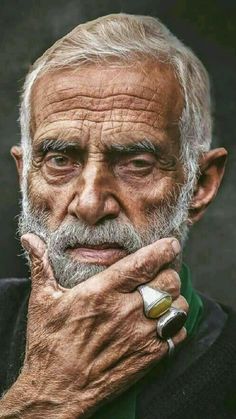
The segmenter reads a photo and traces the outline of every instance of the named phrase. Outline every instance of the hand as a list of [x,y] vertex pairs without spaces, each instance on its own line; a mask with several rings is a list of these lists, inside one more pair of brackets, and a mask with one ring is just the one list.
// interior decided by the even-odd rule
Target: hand
[[[28,399],[26,410],[31,404],[31,412],[37,411],[34,406],[46,406],[51,418],[64,418],[62,413],[57,417],[55,411],[67,412],[66,418],[76,418],[89,417],[108,397],[112,398],[122,392],[136,381],[156,362],[163,358],[167,352],[167,343],[156,336],[156,321],[145,318],[143,311],[143,301],[137,289],[138,286],[145,283],[170,293],[174,301],[173,306],[188,310],[187,304],[184,298],[180,296],[180,281],[177,273],[170,269],[164,269],[177,256],[172,244],[174,239],[162,239],[126,257],[99,274],[76,286],[72,289],[64,289],[56,281],[49,263],[45,244],[36,235],[28,234],[22,237],[23,246],[29,251],[32,264],[32,289],[29,303],[26,354],[23,368],[18,381],[27,391],[31,398],[31,403]],[[183,328],[173,339],[175,346],[183,341],[187,331]]]

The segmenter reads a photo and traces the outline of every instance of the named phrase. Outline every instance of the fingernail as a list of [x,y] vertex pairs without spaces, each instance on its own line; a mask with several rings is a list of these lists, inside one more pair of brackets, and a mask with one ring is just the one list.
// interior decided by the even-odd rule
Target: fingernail
[[172,240],[171,244],[174,251],[176,255],[180,253],[181,249],[181,247],[178,241],[179,240],[173,239],[175,240]]

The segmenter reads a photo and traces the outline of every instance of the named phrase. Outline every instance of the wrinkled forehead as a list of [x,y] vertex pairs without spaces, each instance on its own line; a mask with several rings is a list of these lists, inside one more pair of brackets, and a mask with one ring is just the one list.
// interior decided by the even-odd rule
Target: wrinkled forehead
[[91,64],[74,68],[68,68],[47,72],[34,83],[31,96],[31,134],[46,121],[50,121],[55,116],[69,114],[68,118],[78,110],[84,120],[91,118],[95,122],[101,122],[108,117],[108,112],[113,112],[114,118],[120,117],[125,119],[129,111],[133,112],[141,122],[148,120],[151,126],[153,120],[159,128],[163,129],[172,124],[178,124],[184,105],[184,100],[181,87],[172,67],[169,64],[148,60],[129,65],[118,66]]

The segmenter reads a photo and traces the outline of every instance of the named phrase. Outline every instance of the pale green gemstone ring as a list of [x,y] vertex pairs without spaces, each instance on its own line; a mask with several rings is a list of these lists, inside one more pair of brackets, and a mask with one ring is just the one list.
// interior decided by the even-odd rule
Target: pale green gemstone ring
[[139,291],[142,297],[144,305],[144,312],[146,317],[152,319],[156,319],[158,318],[167,312],[171,306],[172,302],[172,298],[171,295],[164,291],[158,290],[147,285],[142,285],[138,287],[138,291]]

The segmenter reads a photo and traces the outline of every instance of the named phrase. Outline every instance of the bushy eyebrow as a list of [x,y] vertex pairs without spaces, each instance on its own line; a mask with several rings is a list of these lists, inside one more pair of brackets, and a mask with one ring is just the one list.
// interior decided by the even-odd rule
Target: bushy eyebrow
[[[104,144],[105,153],[110,155],[127,154],[136,154],[145,152],[150,153],[157,155],[163,154],[163,149],[152,141],[148,139],[144,139],[137,142],[126,142],[126,141],[118,143]],[[80,144],[78,140],[76,141],[68,141],[60,139],[45,139],[35,146],[35,153],[44,155],[48,152],[52,151],[57,152],[62,152],[75,151],[79,152],[84,151]]]
[[46,139],[41,142],[35,147],[35,151],[40,154],[45,154],[50,151],[60,152],[64,152],[70,150],[80,151],[82,150],[81,146],[77,140],[73,142],[59,139],[55,140],[51,139]]
[[136,142],[126,143],[122,143],[112,144],[106,145],[106,149],[108,153],[112,153],[124,154],[141,153],[145,152],[150,153],[157,155],[159,155],[163,153],[163,149],[152,141],[148,139],[146,139]]

